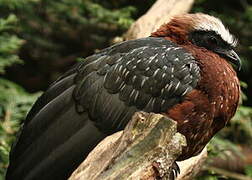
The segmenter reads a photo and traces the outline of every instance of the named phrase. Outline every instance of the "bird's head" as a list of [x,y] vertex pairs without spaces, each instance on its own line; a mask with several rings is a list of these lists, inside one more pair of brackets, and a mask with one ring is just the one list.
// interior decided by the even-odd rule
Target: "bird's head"
[[195,14],[186,14],[173,17],[170,22],[161,26],[156,32],[152,33],[152,36],[157,37],[164,37],[177,43],[182,45],[187,43],[191,43],[197,46],[205,48],[216,53],[238,66],[239,70],[241,66],[241,61],[239,57],[234,50],[237,44],[237,40],[236,39],[223,24],[219,19],[212,16],[201,13],[197,13]]

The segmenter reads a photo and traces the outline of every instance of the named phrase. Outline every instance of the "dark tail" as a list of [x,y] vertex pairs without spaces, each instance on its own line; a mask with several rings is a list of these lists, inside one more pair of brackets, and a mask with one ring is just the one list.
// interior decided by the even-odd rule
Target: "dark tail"
[[87,113],[77,113],[72,95],[75,86],[70,86],[59,95],[49,98],[53,100],[46,100],[46,103],[40,102],[41,109],[35,111],[35,115],[33,115],[29,123],[25,124],[21,134],[16,144],[12,149],[10,156],[10,164],[7,171],[6,178],[8,180],[21,180],[23,179],[28,180],[33,179],[40,180],[51,180],[49,179],[58,180],[56,179],[62,180],[67,179],[78,165],[83,161],[88,154],[105,136],[105,135],[98,130],[90,119]]

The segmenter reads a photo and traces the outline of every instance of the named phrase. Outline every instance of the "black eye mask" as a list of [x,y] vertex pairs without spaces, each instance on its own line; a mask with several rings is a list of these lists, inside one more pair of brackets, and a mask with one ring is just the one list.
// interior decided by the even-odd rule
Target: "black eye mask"
[[191,33],[190,32],[189,37],[190,41],[194,44],[198,46],[203,47],[207,49],[211,50],[215,52],[216,49],[232,49],[231,45],[230,45],[221,38],[220,35],[217,34],[213,31],[195,31]]
[[220,35],[213,31],[194,31],[189,34],[189,40],[194,44],[200,47],[203,47],[218,54],[222,57],[226,59],[232,63],[238,66],[238,69],[242,68],[241,67],[241,61],[239,57],[235,52],[231,44],[229,44],[223,40],[220,36]]

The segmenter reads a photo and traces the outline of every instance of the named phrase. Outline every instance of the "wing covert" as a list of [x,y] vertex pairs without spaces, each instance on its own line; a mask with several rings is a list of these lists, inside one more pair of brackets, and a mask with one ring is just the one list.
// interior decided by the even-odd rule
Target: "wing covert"
[[[169,41],[159,38],[144,38],[144,39],[129,41],[113,46],[105,51],[102,51],[103,55],[99,57],[96,61],[81,67],[77,78],[78,80],[74,95],[79,112],[88,111],[91,117],[97,124],[100,128],[105,129],[107,128],[109,132],[118,130],[124,128],[134,112],[140,110],[158,113],[166,111],[175,104],[181,102],[184,95],[192,90],[196,85],[200,77],[199,68],[193,56],[184,49]],[[125,119],[125,114],[130,107],[133,111]],[[89,72],[89,66],[92,66],[92,73]]]

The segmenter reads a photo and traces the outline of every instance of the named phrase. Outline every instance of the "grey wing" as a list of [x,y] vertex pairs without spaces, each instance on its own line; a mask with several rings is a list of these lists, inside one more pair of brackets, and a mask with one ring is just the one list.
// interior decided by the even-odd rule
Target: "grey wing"
[[71,173],[87,155],[97,143],[107,135],[117,131],[123,129],[131,118],[134,112],[141,110],[149,112],[163,112],[182,100],[185,94],[193,89],[197,84],[200,77],[199,72],[199,68],[194,58],[182,48],[169,41],[159,38],[144,38],[142,39],[124,42],[111,47],[104,50],[99,53],[89,57],[68,72],[51,86],[38,100],[28,115],[22,132],[15,146],[13,147],[10,158],[10,164],[7,174],[7,179],[63,179],[69,176]]
[[94,121],[97,127],[106,133],[112,133],[117,131],[123,129],[131,118],[134,112],[142,110],[148,112],[166,112],[169,108],[183,100],[185,94],[186,94],[195,88],[200,77],[199,68],[193,56],[182,48],[169,41],[159,38],[147,38],[136,40],[127,43],[123,43],[111,48],[106,55],[102,56],[101,61],[97,60],[97,68],[91,74],[87,75],[87,69],[89,65],[82,68],[77,77],[78,81],[74,94],[77,105],[78,112],[86,111],[89,113],[89,117]]

